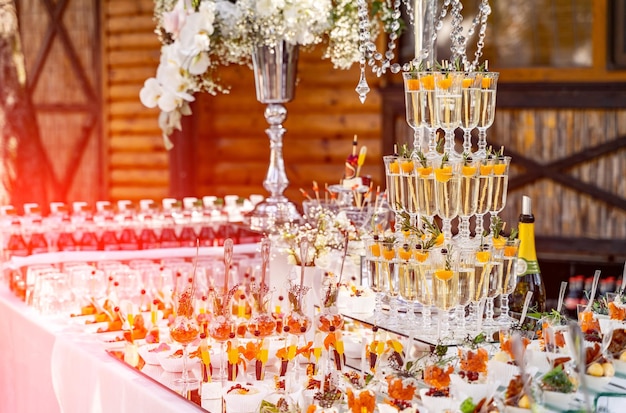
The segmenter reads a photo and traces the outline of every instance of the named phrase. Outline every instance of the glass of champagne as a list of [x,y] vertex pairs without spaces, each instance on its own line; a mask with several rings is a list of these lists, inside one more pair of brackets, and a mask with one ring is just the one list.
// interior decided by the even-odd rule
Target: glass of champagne
[[433,297],[431,267],[431,246],[420,240],[415,246],[413,251],[413,255],[415,266],[414,304],[416,312],[421,307],[422,320],[421,327],[421,335],[433,335],[431,310],[433,303]]
[[[506,238],[503,247],[503,276],[502,291],[500,299],[500,315],[497,320],[498,324],[502,327],[509,327],[516,321],[509,314],[509,303],[508,296],[514,291],[517,284],[516,264],[517,264],[519,246],[520,240],[516,238]],[[495,238],[494,240],[494,246],[496,243]]]
[[486,158],[479,161],[477,179],[478,183],[477,206],[476,211],[475,234],[476,240],[480,240],[485,230],[484,225],[484,215],[488,213],[491,208],[493,184],[493,167],[494,159],[490,158]]
[[383,321],[382,316],[382,304],[384,293],[382,259],[382,238],[376,233],[373,237],[366,240],[366,261],[368,264],[369,273],[368,275],[369,285],[375,296],[375,303],[374,314],[375,318],[374,323],[378,325]]
[[387,187],[387,198],[390,209],[396,214],[396,228],[397,229],[403,203],[402,200],[402,188],[400,170],[400,163],[398,155],[388,155],[383,157],[385,167],[385,171]]
[[508,184],[508,175],[511,158],[507,156],[503,156],[499,155],[494,161],[493,168],[493,179],[491,203],[490,209],[489,211],[491,216],[492,224],[494,223],[498,214],[503,210],[506,205]]
[[447,338],[450,333],[449,318],[449,311],[457,306],[459,302],[458,254],[453,251],[451,244],[447,244],[446,247],[439,249],[433,256],[432,279],[432,284],[433,304],[437,308],[439,317],[438,338],[440,339]]
[[461,185],[460,172],[461,162],[449,159],[448,155],[444,154],[443,158],[439,161],[434,162],[433,166],[435,179],[435,195],[438,214],[443,222],[442,231],[444,234],[446,241],[450,241],[452,237],[451,226],[451,221],[459,215],[460,207],[460,183]]
[[475,248],[472,248],[465,245],[461,245],[458,251],[459,255],[458,264],[459,290],[459,302],[456,308],[456,315],[457,328],[460,330],[466,330],[467,326],[465,314],[465,307],[473,302],[477,286],[476,282],[477,280],[475,268],[476,254]]
[[403,75],[405,95],[406,118],[407,124],[414,130],[414,138],[413,145],[415,150],[420,150],[422,146],[423,134],[423,129],[425,122],[424,112],[426,108],[424,100],[425,96],[420,84],[419,76],[418,72],[404,72]]
[[398,324],[398,295],[399,293],[398,288],[397,257],[396,253],[397,249],[397,244],[395,238],[386,238],[381,244],[381,251],[383,274],[383,290],[388,299],[389,307],[389,316],[387,320],[387,325],[391,327],[396,327]]
[[497,84],[499,73],[495,72],[481,72],[477,74],[477,80],[480,84],[480,91],[478,123],[477,127],[479,132],[478,143],[478,150],[474,155],[478,158],[485,158],[487,155],[487,149],[486,130],[493,124],[495,117],[496,98]]
[[[398,280],[398,292],[401,299],[408,303],[413,303],[416,299],[416,288],[417,266],[414,257],[414,248],[416,244],[414,237],[410,236],[400,242],[397,249],[397,254],[398,260],[397,264]],[[407,311],[408,316],[405,320],[405,326],[409,328],[413,328],[417,320],[413,305],[409,304]]]
[[479,183],[479,161],[473,160],[469,154],[464,153],[460,170],[460,204],[459,215],[460,219],[459,232],[460,243],[468,243],[470,239],[470,218],[475,215],[478,207]]
[[421,217],[428,217],[428,221],[432,223],[434,217],[437,213],[435,193],[435,177],[433,171],[434,169],[432,164],[421,151],[417,151],[416,154],[415,170],[416,174],[416,186],[418,213]]
[[435,73],[435,111],[437,118],[437,123],[440,128],[444,130],[445,134],[444,152],[452,159],[459,159],[460,155],[455,151],[454,144],[454,133],[455,129],[461,126],[462,102],[462,85],[464,78],[464,73],[447,70]]
[[415,161],[411,158],[406,156],[408,154],[405,154],[398,159],[400,168],[400,182],[402,210],[410,215],[414,225],[415,224],[418,213],[417,182],[417,177],[415,165]]
[[486,299],[489,285],[489,278],[491,274],[491,263],[492,247],[488,244],[480,244],[474,252],[474,287],[470,305],[470,317],[469,322],[475,331],[481,331],[482,317],[481,303]]
[[471,131],[478,126],[480,110],[480,82],[475,72],[466,72],[462,81],[461,98],[461,124],[460,126],[464,133],[463,142],[463,152],[467,154],[471,154],[472,145],[471,140]]
[[494,304],[495,298],[501,294],[503,290],[502,286],[503,282],[503,248],[492,247],[491,259],[489,264],[490,266],[490,271],[487,282],[488,286],[487,291],[487,295],[485,303],[485,318],[482,324],[483,328],[490,330],[497,330],[499,326],[494,319]]
[[439,155],[436,149],[437,142],[436,133],[439,126],[436,114],[435,103],[435,76],[437,72],[430,70],[426,71],[418,72],[424,107],[422,114],[423,118],[423,124],[428,133],[428,148],[425,156],[429,159],[437,158]]

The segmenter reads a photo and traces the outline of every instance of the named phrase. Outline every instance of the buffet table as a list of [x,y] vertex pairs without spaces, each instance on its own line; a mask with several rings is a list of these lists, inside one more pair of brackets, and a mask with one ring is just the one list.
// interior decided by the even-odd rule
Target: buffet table
[[41,316],[23,303],[2,285],[0,289],[0,334],[3,339],[0,345],[0,412],[31,413],[142,412],[185,412],[204,411],[175,393],[130,369],[106,353],[101,342],[90,334],[73,331],[72,327]]

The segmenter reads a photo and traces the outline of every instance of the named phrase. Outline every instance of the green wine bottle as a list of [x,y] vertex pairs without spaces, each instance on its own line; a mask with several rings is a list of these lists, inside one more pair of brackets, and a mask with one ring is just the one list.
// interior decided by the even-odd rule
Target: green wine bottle
[[541,312],[545,312],[546,308],[546,295],[544,282],[537,259],[535,244],[535,235],[534,226],[535,218],[532,213],[531,200],[528,196],[523,196],[522,201],[522,212],[519,218],[519,237],[520,241],[518,261],[516,266],[518,279],[516,287],[511,297],[510,307],[513,312],[521,313],[523,308],[526,295],[528,291],[532,291],[533,293],[529,308]]

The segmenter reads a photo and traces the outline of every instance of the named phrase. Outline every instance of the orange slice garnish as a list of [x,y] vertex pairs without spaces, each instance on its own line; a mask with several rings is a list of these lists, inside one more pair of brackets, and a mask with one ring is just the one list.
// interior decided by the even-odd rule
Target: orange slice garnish
[[485,263],[489,261],[490,257],[490,252],[488,251],[480,251],[476,253],[476,260],[481,263]]
[[436,238],[435,241],[435,246],[440,246],[444,243],[445,239],[445,237],[443,233],[439,233]]
[[449,89],[452,84],[452,79],[449,77],[445,77],[447,78],[440,79],[437,84],[440,89]]
[[394,257],[395,259],[395,251],[393,248],[389,248],[385,247],[382,251],[382,256],[387,260],[392,260]]
[[394,161],[389,164],[389,172],[393,174],[399,174],[400,168],[398,161]]
[[463,176],[465,176],[470,177],[475,175],[477,170],[478,169],[474,166],[463,166],[462,168],[462,172]]
[[500,164],[496,164],[493,166],[494,174],[497,175],[502,175],[505,173],[506,169],[506,164],[502,163]]
[[510,246],[505,246],[504,251],[504,255],[508,257],[514,257],[517,253],[517,249],[519,249],[515,246],[508,245]]
[[381,252],[380,245],[376,243],[370,246],[370,251],[373,257],[379,257],[381,256]]
[[505,245],[506,244],[506,240],[504,237],[500,237],[500,236],[492,239],[493,246],[498,249],[502,249]]
[[450,280],[453,276],[453,271],[451,270],[438,270],[434,272],[437,279],[444,281]]
[[409,260],[411,257],[412,253],[411,249],[400,248],[398,251],[398,255],[401,259],[405,260]]
[[462,87],[465,88],[469,88],[471,87],[473,83],[473,79],[469,78],[464,78],[462,82]]
[[444,183],[450,180],[452,176],[452,167],[450,166],[443,166],[445,167],[435,169],[435,178],[440,182]]
[[483,77],[481,81],[481,86],[486,89],[490,88],[492,79],[488,77]]
[[407,79],[406,86],[407,84],[407,89],[411,91],[415,91],[420,90],[420,81],[417,79]]
[[411,160],[407,160],[409,161],[402,161],[400,166],[401,166],[402,171],[405,173],[409,173],[413,171],[414,169],[414,162]]
[[419,262],[423,262],[427,259],[429,255],[428,253],[429,252],[416,250],[414,253],[414,255],[415,259]]
[[432,75],[427,75],[420,78],[420,82],[424,89],[429,90],[433,90],[435,85],[434,80],[434,76]]
[[433,168],[431,167],[418,167],[417,170],[419,175],[423,177],[427,177],[430,176],[433,170]]
[[483,175],[490,175],[493,170],[493,165],[480,165],[480,174]]

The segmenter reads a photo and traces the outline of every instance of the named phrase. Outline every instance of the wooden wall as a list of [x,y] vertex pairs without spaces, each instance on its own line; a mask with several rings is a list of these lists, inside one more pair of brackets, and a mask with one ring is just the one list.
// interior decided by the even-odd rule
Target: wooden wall
[[103,2],[103,16],[105,76],[105,147],[107,163],[107,185],[109,198],[113,200],[151,198],[158,199],[166,197],[169,192],[168,156],[164,148],[157,122],[158,111],[145,108],[139,100],[139,93],[145,79],[155,75],[159,59],[160,44],[154,32],[155,24],[152,17],[154,3],[150,0],[111,0]]
[[[105,48],[107,81],[108,159],[109,194],[112,199],[164,198],[177,188],[171,188],[168,174],[169,154],[164,150],[157,122],[158,111],[145,108],[140,103],[138,93],[145,79],[154,75],[158,63],[159,44],[153,32],[152,0],[111,0],[104,3]],[[368,156],[362,174],[371,174],[377,183],[383,185],[380,174],[381,154],[379,139],[381,127],[380,96],[375,90],[380,80],[370,75],[371,92],[365,104],[361,104],[354,89],[358,80],[358,67],[348,71],[334,70],[330,62],[321,60],[322,49],[301,50],[296,95],[294,101],[287,104],[288,116],[284,125],[287,131],[284,137],[284,158],[290,185],[285,194],[297,204],[301,201],[300,187],[310,189],[314,179],[321,185],[338,183],[342,176],[344,161],[350,150],[353,135],[358,134],[359,144],[368,146]],[[194,105],[195,131],[184,130],[185,138],[194,140],[194,164],[195,186],[190,196],[237,194],[243,196],[255,193],[267,194],[262,185],[269,161],[269,142],[265,132],[267,124],[263,116],[264,106],[256,101],[252,69],[234,65],[223,72],[224,81],[231,86],[231,94],[214,96],[199,93]]]

